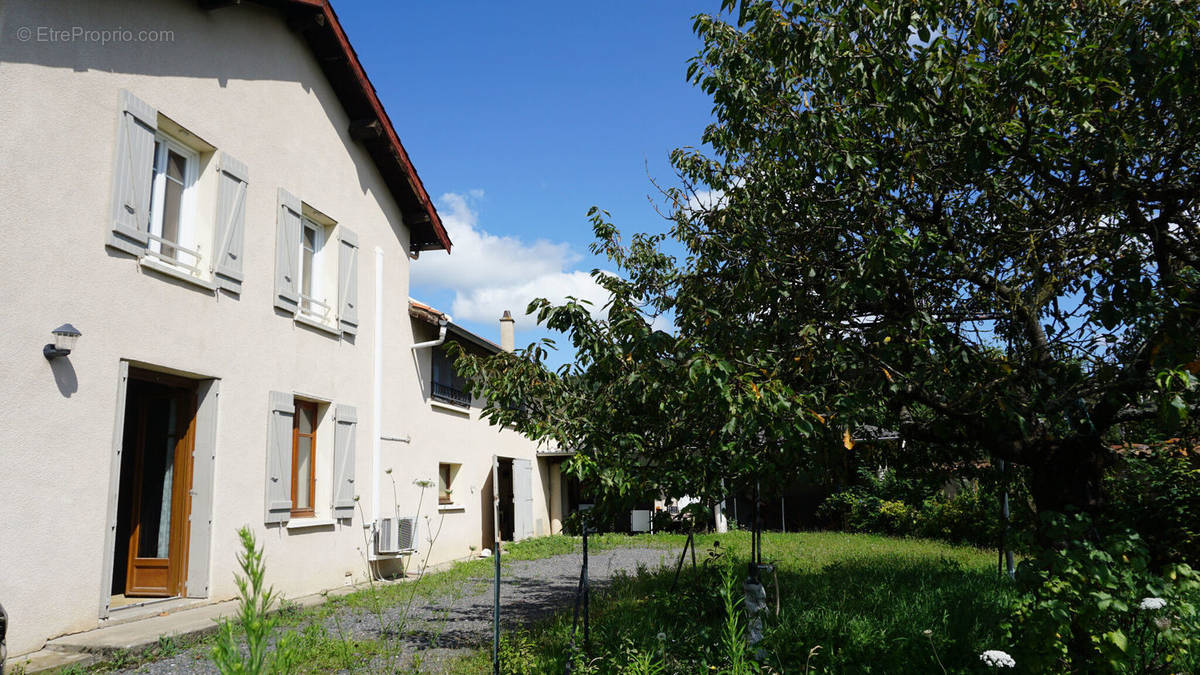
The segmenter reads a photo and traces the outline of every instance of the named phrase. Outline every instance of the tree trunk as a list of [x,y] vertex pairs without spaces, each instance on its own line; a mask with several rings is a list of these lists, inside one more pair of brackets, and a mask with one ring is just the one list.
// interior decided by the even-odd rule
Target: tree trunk
[[1039,513],[1050,511],[1059,512],[1078,511],[1095,515],[1104,504],[1103,483],[1104,470],[1111,463],[1112,452],[1095,436],[1079,436],[1049,442],[1029,455],[1030,491],[1036,508]]

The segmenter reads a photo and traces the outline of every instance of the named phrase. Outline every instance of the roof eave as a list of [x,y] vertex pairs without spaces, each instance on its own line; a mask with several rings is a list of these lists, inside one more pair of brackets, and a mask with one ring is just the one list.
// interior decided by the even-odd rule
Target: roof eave
[[[306,41],[351,121],[349,131],[351,137],[363,144],[400,207],[403,220],[410,232],[409,252],[414,253],[429,250],[451,250],[452,244],[444,225],[335,13],[329,0],[256,0],[261,4],[284,10],[289,26]],[[200,7],[210,9],[225,3],[200,0]]]

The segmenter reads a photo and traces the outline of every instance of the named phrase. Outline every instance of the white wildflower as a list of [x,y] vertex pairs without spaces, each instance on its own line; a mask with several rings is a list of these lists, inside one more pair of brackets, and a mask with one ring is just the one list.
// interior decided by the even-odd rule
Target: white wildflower
[[1015,667],[1015,661],[1010,655],[1003,651],[999,650],[989,650],[984,652],[980,656],[981,660],[985,665],[995,668],[1008,668]]
[[1139,605],[1139,609],[1144,610],[1155,610],[1160,609],[1166,606],[1166,602],[1164,599],[1155,597],[1142,598]]

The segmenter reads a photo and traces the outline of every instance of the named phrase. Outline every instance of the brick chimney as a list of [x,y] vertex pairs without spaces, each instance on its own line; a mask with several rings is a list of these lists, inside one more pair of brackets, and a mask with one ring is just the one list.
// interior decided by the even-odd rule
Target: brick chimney
[[503,350],[510,353],[514,351],[515,337],[515,320],[511,315],[510,310],[505,310],[500,320],[500,345]]

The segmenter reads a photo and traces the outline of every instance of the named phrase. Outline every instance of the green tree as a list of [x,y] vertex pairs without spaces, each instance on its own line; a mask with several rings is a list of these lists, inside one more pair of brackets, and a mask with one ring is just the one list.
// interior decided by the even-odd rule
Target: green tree
[[[637,486],[716,496],[724,481],[785,480],[819,448],[846,444],[867,425],[900,431],[920,461],[997,457],[1029,467],[1031,494],[1040,510],[1096,509],[1112,431],[1125,422],[1153,418],[1174,425],[1195,408],[1200,330],[1200,33],[1197,1],[1039,0],[1004,2],[894,0],[727,3],[728,17],[700,15],[694,24],[703,46],[687,76],[713,99],[715,120],[703,133],[701,146],[672,153],[680,186],[668,189],[673,237],[688,251],[682,261],[661,252],[662,237],[636,236],[626,246],[601,211],[592,214],[597,250],[615,261],[621,276],[595,275],[614,295],[600,320],[579,303],[530,305],[542,324],[567,333],[579,359],[556,374],[543,368],[544,344],[493,359],[461,361],[495,405],[489,415],[581,451],[575,467],[621,489]],[[651,330],[657,316],[673,317],[674,332]]]

